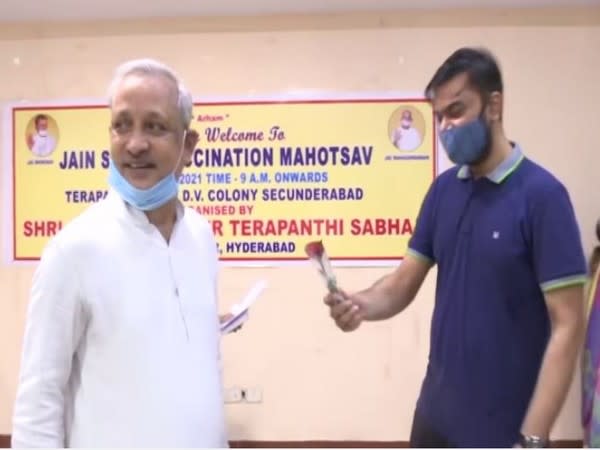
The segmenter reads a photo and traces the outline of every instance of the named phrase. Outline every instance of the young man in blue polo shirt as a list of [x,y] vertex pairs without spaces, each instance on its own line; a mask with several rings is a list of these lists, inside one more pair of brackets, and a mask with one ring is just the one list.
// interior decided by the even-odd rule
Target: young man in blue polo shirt
[[586,279],[586,264],[577,223],[567,190],[551,173],[525,157],[519,145],[508,140],[503,129],[503,88],[500,70],[492,55],[483,50],[464,48],[456,51],[441,65],[426,88],[438,121],[440,136],[449,157],[457,165],[439,176],[433,183],[424,199],[406,259],[398,268],[366,290],[350,295],[341,292],[327,295],[325,300],[338,327],[345,331],[355,330],[363,320],[372,321],[387,319],[404,310],[412,301],[432,266],[438,265],[436,297],[431,326],[429,362],[414,416],[411,443],[412,447],[542,447],[547,444],[551,428],[562,406],[572,379],[583,331],[583,285]]

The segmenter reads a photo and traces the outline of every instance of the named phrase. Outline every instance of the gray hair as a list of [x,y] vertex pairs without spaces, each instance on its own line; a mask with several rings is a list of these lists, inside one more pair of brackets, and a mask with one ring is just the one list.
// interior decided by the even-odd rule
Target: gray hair
[[162,76],[171,79],[177,88],[178,94],[177,104],[181,118],[182,123],[185,129],[188,128],[192,119],[193,100],[191,95],[173,70],[164,64],[152,59],[136,59],[125,62],[116,68],[113,79],[110,83],[108,93],[109,104],[111,107],[115,91],[121,81],[129,75],[134,74],[139,74],[151,76]]

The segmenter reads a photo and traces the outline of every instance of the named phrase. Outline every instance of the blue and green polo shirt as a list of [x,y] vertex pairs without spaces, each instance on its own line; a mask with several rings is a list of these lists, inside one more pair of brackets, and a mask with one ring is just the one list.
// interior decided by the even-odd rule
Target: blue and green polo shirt
[[550,324],[543,294],[553,289],[585,283],[587,271],[580,233],[569,195],[562,183],[546,170],[524,156],[518,145],[514,144],[511,154],[489,176],[473,179],[467,166],[447,170],[434,181],[424,200],[409,247],[409,252],[438,265],[435,305],[431,325],[429,362],[417,406],[417,414],[454,445],[461,447],[510,447],[517,442],[521,425],[533,392],[550,332]]

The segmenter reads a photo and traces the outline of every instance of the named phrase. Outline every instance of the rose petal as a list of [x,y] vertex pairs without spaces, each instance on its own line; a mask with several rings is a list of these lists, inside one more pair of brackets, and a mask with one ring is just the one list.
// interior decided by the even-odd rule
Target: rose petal
[[324,251],[324,247],[322,243],[322,241],[312,241],[314,242],[309,242],[305,247],[305,251],[308,256],[312,258],[319,257],[323,255]]

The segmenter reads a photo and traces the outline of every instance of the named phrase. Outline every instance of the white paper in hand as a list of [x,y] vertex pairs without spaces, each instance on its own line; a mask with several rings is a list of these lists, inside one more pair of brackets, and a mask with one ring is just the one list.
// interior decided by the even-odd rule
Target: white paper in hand
[[256,301],[267,285],[266,281],[262,280],[254,284],[250,290],[242,300],[242,301],[232,306],[230,313],[234,316],[227,321],[221,324],[221,334],[227,334],[234,330],[243,324],[249,317],[248,311],[251,305]]
[[221,334],[227,334],[232,332],[242,325],[249,317],[248,311],[246,309],[242,314],[233,317],[229,320],[221,325]]

